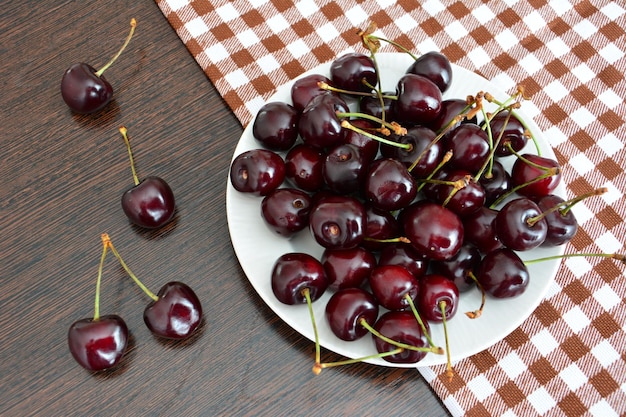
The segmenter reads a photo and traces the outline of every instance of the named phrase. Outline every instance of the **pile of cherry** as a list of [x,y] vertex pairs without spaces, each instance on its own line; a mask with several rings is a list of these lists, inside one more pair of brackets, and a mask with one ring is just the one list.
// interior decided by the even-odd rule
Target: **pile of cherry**
[[[310,233],[324,251],[319,259],[303,252],[286,253],[276,260],[270,278],[273,292],[279,301],[288,305],[308,303],[316,339],[315,373],[326,367],[379,357],[393,363],[417,363],[429,352],[448,355],[448,369],[451,375],[450,351],[437,346],[429,336],[429,323],[445,323],[456,315],[460,293],[479,288],[483,302],[477,310],[465,313],[471,318],[479,318],[487,297],[504,298],[519,296],[529,284],[528,264],[555,258],[522,261],[518,252],[568,243],[579,227],[570,207],[584,198],[603,193],[603,189],[566,201],[554,193],[562,177],[556,160],[541,156],[538,145],[517,110],[523,98],[523,87],[501,102],[485,91],[466,98],[442,99],[454,76],[447,57],[434,51],[417,57],[397,83],[395,91],[381,91],[375,50],[370,47],[370,54],[348,53],[331,62],[329,74],[311,74],[296,80],[291,89],[291,102],[269,102],[262,107],[253,122],[252,133],[259,146],[235,156],[230,167],[230,181],[235,190],[260,197],[262,221],[273,231],[287,239],[298,233]],[[321,363],[315,321],[310,305],[328,290],[333,292],[325,308],[325,318],[332,332],[341,340],[352,341],[371,333],[378,355],[331,363]],[[514,158],[513,164],[502,164],[504,158]],[[525,150],[534,141],[536,152]]]
[[[70,326],[67,337],[70,353],[81,366],[90,371],[100,371],[112,368],[120,363],[126,351],[129,337],[129,331],[125,321],[117,314],[100,315],[99,303],[102,273],[106,256],[110,250],[128,274],[152,301],[144,308],[143,319],[151,333],[161,338],[182,340],[189,338],[199,326],[202,319],[202,306],[197,296],[189,286],[179,281],[170,281],[163,285],[157,294],[151,292],[128,267],[107,234],[103,233],[101,237],[103,248],[97,276],[93,317],[78,320]],[[126,127],[120,127],[119,131],[125,141],[130,161],[134,185],[123,193],[120,207],[130,222],[139,228],[156,229],[165,226],[173,219],[176,205],[173,192],[167,182],[157,176],[149,176],[140,181],[136,173]],[[136,28],[136,21],[132,18],[130,32],[119,52],[99,71],[85,63],[72,64],[65,72],[61,82],[61,95],[67,105],[75,114],[93,114],[105,108],[112,101],[113,89],[110,83],[104,78],[103,73],[117,59],[128,44]]]

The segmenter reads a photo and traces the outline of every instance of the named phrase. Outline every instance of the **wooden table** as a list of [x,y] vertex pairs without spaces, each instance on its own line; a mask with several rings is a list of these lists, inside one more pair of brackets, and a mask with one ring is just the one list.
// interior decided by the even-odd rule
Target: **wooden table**
[[[225,189],[229,163],[242,128],[152,1],[30,1],[7,4],[0,13],[2,139],[1,144],[0,252],[2,256],[0,287],[1,360],[0,365],[0,416],[52,415],[75,416],[101,415],[318,416],[447,415],[447,411],[417,372],[361,364],[326,370],[316,377],[311,373],[314,345],[287,326],[263,303],[242,272],[230,243],[225,210]],[[67,330],[73,321],[92,315],[102,232],[107,232],[131,269],[155,292],[168,280],[182,280],[194,288],[204,304],[204,322],[198,335],[186,343],[164,342],[153,337],[143,323],[142,313],[149,300],[110,256],[105,264],[101,301],[102,314],[115,313],[124,317],[132,334],[129,350],[121,366],[114,371],[94,375],[80,368],[67,351]],[[131,226],[121,211],[120,196],[133,183],[126,150],[117,128],[122,124],[128,127],[139,176],[160,175],[172,186],[178,202],[175,221],[160,231],[147,232]],[[115,88],[115,101],[96,116],[74,116],[62,101],[58,87],[64,70],[74,62],[85,61],[97,68],[107,62],[123,42],[131,16],[138,20],[137,32],[123,56],[104,74]],[[324,350],[324,360],[339,360],[338,356]]]

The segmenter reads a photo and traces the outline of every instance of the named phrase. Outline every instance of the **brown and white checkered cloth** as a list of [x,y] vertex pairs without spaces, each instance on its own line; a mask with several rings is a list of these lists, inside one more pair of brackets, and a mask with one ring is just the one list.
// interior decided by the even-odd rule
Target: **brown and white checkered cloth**
[[[245,127],[276,88],[312,68],[350,50],[363,51],[355,31],[375,21],[381,34],[411,48],[416,54],[439,49],[454,63],[479,73],[509,92],[520,82],[533,97],[523,109],[533,117],[554,149],[563,170],[569,198],[604,185],[610,192],[578,204],[576,214],[581,227],[566,252],[619,252],[624,250],[626,207],[623,196],[626,189],[626,77],[626,4],[622,1],[543,0],[446,2],[441,0],[371,0],[349,1],[309,0],[156,0],[160,8],[190,52]],[[510,335],[487,350],[456,364],[457,377],[448,384],[442,365],[419,370],[454,416],[525,416],[532,415],[599,416],[626,415],[626,277],[623,266],[602,258],[571,258],[563,262],[553,286],[532,316]]]

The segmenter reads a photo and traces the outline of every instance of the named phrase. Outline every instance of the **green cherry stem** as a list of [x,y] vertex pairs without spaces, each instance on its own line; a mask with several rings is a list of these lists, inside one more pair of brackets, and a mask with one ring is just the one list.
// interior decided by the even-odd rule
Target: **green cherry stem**
[[443,354],[442,348],[436,346],[426,347],[420,347],[409,345],[404,343],[398,342],[385,336],[376,330],[363,318],[359,320],[359,323],[375,336],[388,343],[394,346],[408,350],[411,350],[421,352],[425,352],[439,354]]
[[140,182],[136,173],[136,169],[135,168],[133,154],[131,148],[130,142],[128,138],[127,132],[127,128],[123,126],[122,125],[119,129],[119,130],[125,142],[127,149],[130,161],[130,163],[133,179],[135,185],[138,185],[139,183]]
[[103,242],[111,251],[118,260],[122,267],[139,287],[143,290],[145,294],[149,296],[152,300],[157,301],[159,298],[146,287],[136,276],[125,263],[120,255],[114,247],[112,242],[107,234],[103,234]]
[[99,320],[100,314],[99,303],[100,305],[100,297],[101,279],[103,271],[104,263],[107,252],[108,246],[105,241],[105,239],[108,240],[108,235],[104,234],[101,236],[103,244],[103,249],[99,265],[96,284],[96,291],[94,305],[94,314],[93,318],[95,321]]
[[129,43],[134,33],[136,26],[136,21],[133,17],[130,22],[131,29],[124,43],[120,49],[112,59],[107,63],[99,70],[94,74],[99,77],[117,60],[117,59],[122,53]]
[[449,381],[451,381],[453,377],[454,373],[451,363],[451,359],[449,345],[449,340],[448,336],[447,327],[446,311],[445,311],[447,304],[445,300],[443,300],[438,304],[442,314],[442,321],[444,329],[445,346],[445,350],[447,361],[446,375]]
[[313,368],[314,374],[320,365],[321,361],[321,350],[319,340],[318,331],[316,323],[312,306],[312,302],[309,288],[304,288],[301,292],[307,301],[307,305],[311,320],[314,333],[315,345],[315,363]]
[[[407,301],[414,315],[424,334],[428,342],[431,347],[436,347],[436,346],[432,339],[430,334],[427,329],[424,322],[421,317],[412,299],[407,292],[404,297]],[[437,348],[440,349],[442,348]]]
[[526,260],[522,261],[525,265],[529,265],[540,262],[553,260],[565,258],[580,257],[597,257],[613,259],[618,261],[626,265],[626,255],[622,254],[612,253],[614,254],[600,253],[569,253],[571,254],[556,255]]
[[344,128],[352,130],[357,133],[361,134],[369,138],[391,146],[399,147],[405,149],[410,149],[412,145],[408,144],[404,144],[389,140],[373,134],[357,127],[352,124],[347,120],[343,120],[340,125]]
[[565,216],[571,209],[574,205],[587,198],[604,194],[609,190],[605,187],[600,187],[588,193],[578,196],[566,201],[564,201],[542,212],[536,216],[527,219],[526,221],[528,225],[532,226],[543,218],[552,213],[558,211],[561,215]]
[[398,348],[391,351],[357,358],[340,361],[333,362],[321,363],[316,367],[314,367],[314,373],[319,374],[322,369],[358,363],[373,359],[386,357],[387,356],[391,356],[402,352],[405,350],[402,348]]
[[477,310],[465,312],[466,316],[472,319],[475,319],[481,316],[486,302],[486,293],[484,290],[484,288],[477,278],[474,273],[470,271],[468,275],[475,283],[477,287],[481,293],[481,304]]

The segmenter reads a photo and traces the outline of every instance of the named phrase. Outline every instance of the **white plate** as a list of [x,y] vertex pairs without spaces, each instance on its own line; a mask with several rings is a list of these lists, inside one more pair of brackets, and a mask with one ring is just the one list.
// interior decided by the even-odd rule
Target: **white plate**
[[[277,300],[272,291],[270,281],[271,270],[276,259],[286,252],[306,252],[319,258],[324,250],[313,239],[306,229],[290,240],[285,239],[269,231],[260,215],[261,198],[237,192],[228,181],[226,199],[228,224],[234,250],[249,281],[267,305],[283,320],[298,332],[313,341],[314,334],[306,305],[292,306],[283,304]],[[528,266],[531,279],[525,292],[516,298],[501,300],[488,298],[483,315],[477,319],[468,319],[463,312],[476,310],[481,302],[478,290],[461,294],[458,312],[448,323],[451,357],[454,362],[480,352],[503,339],[529,317],[544,297],[552,282],[559,266],[560,261],[547,261]],[[362,357],[376,353],[372,338],[367,335],[358,341],[346,342],[337,338],[328,327],[324,314],[325,304],[332,294],[328,291],[313,304],[321,345],[345,357],[354,358]],[[443,98],[463,98],[481,91],[489,92],[502,101],[509,95],[481,76],[453,64],[453,83]],[[384,90],[395,90],[396,83],[413,60],[405,53],[378,53],[377,58]],[[367,361],[377,365],[395,367],[419,367],[446,363],[446,355],[429,354],[417,364],[392,364],[381,359]],[[261,147],[252,136],[251,122],[243,133],[232,158],[247,150]],[[556,157],[534,122],[529,117],[524,116],[531,130],[538,139],[543,157]],[[539,248],[520,255],[524,260],[562,253],[562,248]],[[268,101],[281,101],[290,103],[291,82],[280,87]],[[444,346],[444,332],[441,324],[435,324],[431,326],[434,343]],[[318,73],[328,76],[330,64],[326,63],[302,75]],[[534,146],[530,140],[526,150],[534,154]],[[564,196],[564,186],[561,184],[556,194]],[[519,113],[523,116],[523,104]]]

